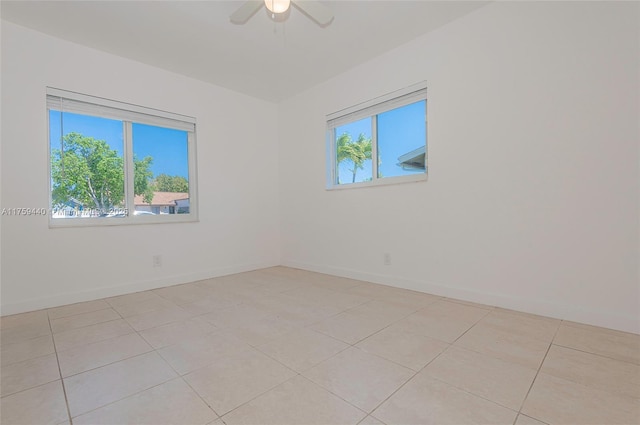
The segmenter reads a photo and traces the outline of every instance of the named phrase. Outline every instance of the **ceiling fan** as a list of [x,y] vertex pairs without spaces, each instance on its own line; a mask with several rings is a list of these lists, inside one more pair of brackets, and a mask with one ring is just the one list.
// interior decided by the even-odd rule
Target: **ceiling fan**
[[268,14],[271,19],[277,22],[285,21],[291,10],[291,4],[302,12],[321,27],[326,27],[333,21],[334,17],[332,13],[328,8],[317,1],[307,0],[252,0],[246,2],[230,16],[231,23],[240,25],[245,23],[264,5]]

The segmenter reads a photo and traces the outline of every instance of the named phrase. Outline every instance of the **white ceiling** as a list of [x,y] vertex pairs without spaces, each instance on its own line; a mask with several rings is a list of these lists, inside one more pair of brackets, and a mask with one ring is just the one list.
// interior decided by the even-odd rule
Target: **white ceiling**
[[279,101],[320,83],[376,56],[462,16],[487,3],[477,1],[323,1],[335,14],[334,23],[322,29],[294,7],[286,23],[272,22],[263,8],[244,25],[232,25],[228,17],[241,5],[243,1],[0,1],[2,19],[58,37],[191,77],[270,101]]

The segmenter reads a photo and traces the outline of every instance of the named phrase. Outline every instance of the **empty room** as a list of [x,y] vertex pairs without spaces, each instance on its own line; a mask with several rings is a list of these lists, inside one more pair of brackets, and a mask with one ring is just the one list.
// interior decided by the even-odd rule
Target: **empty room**
[[231,1],[1,1],[0,142],[0,424],[207,425],[408,424],[612,425],[640,423],[640,2],[630,1],[339,1],[281,0]]

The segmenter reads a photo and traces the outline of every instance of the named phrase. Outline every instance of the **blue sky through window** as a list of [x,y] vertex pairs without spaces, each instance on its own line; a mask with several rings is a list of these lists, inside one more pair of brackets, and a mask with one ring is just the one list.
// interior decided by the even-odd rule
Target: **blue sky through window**
[[119,156],[123,157],[123,129],[121,121],[104,118],[66,112],[62,113],[60,111],[50,110],[49,118],[50,130],[50,142],[52,151],[61,148],[61,126],[63,136],[73,132],[99,140],[105,141],[113,150],[117,151]]
[[186,131],[141,124],[133,123],[133,151],[135,156],[140,160],[147,156],[151,156],[153,160],[151,167],[154,177],[160,174],[166,174],[172,176],[177,175],[188,179],[188,135]]
[[418,102],[414,103],[379,114],[377,123],[378,141],[378,154],[380,158],[379,167],[379,177],[388,177],[415,174],[417,171],[407,171],[398,166],[398,157],[425,145],[426,133],[426,100]]
[[[186,131],[148,125],[133,123],[133,151],[138,160],[150,155],[154,160],[150,168],[154,175],[165,174],[173,176],[177,175],[188,179],[188,135]],[[80,114],[50,110],[49,114],[50,134],[50,143],[52,152],[61,148],[61,126],[63,136],[72,132],[80,133],[85,136],[104,141],[122,157],[124,148],[123,143],[123,126],[122,121]]]

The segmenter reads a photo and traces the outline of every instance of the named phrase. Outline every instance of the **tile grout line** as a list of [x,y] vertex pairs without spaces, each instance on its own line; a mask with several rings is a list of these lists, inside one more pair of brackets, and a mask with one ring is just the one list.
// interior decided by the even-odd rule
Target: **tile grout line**
[[[177,377],[183,381],[196,395],[216,416],[219,420],[221,417],[218,413],[191,385],[184,377],[191,371],[184,374],[184,375],[177,371],[171,364],[171,363],[164,358],[159,351],[159,350],[167,347],[160,347],[162,348],[152,350],[162,359],[162,361],[168,365],[170,369],[174,371],[177,375]],[[139,334],[142,339],[146,341],[143,336]],[[168,347],[179,344],[179,343],[167,346]],[[205,336],[211,335],[210,333]]]
[[[453,342],[449,343],[445,341],[441,341],[449,344],[446,348],[427,363],[405,382],[380,403],[370,412],[367,414],[372,416],[374,411],[376,410],[392,397],[405,386],[410,382],[415,379],[415,377],[423,371],[432,363],[441,356],[448,350],[452,347],[454,343],[471,329],[475,326],[491,312],[491,310],[488,310],[485,315],[484,315],[457,338]],[[480,397],[476,395],[443,381],[440,381],[446,384],[472,395],[473,396]],[[491,400],[484,399],[491,402],[502,407],[505,407]],[[516,412],[516,419],[518,415]],[[377,419],[374,415],[373,417]]]
[[[115,319],[112,321],[120,320],[124,320],[131,328],[134,331],[124,335],[118,335],[114,337],[88,344],[84,344],[83,346],[88,346],[105,341],[124,336],[135,334],[151,348],[151,350],[108,363],[88,370],[71,375],[67,377],[76,376],[86,372],[99,369],[103,367],[109,366],[119,362],[142,356],[149,353],[154,352],[158,355],[163,362],[168,363],[157,351],[152,345],[148,343],[140,333],[123,317],[121,313],[114,308],[110,307],[120,316],[120,319]],[[176,377],[141,390],[101,406],[96,407],[96,408],[78,415],[81,416],[121,401],[171,381],[174,379],[182,378],[180,374],[176,372]],[[69,410],[69,416],[71,422],[72,420]],[[167,365],[172,369],[171,365]],[[74,425],[72,421],[70,425]],[[92,325],[88,325],[84,327],[91,326]],[[65,393],[65,400],[66,398],[66,391]],[[61,371],[60,374],[62,379]]]
[[486,401],[490,403],[500,407],[511,411],[516,414],[515,419],[519,415],[518,411],[510,407],[504,405],[486,397],[474,393],[469,390],[463,388],[448,382],[438,377],[432,376],[433,375],[428,375],[430,378],[440,382],[472,396]]
[[[345,343],[354,347],[361,342],[385,330],[394,325],[402,320],[407,318],[421,311],[426,308],[433,303],[419,308],[415,311],[411,312],[406,315],[392,321],[387,325],[380,329],[365,337],[360,339],[353,343],[341,340],[338,338],[315,329],[310,327],[316,324],[323,322],[344,313],[348,313],[350,309],[351,310],[374,301],[384,301],[379,299],[373,299],[358,306],[345,310],[323,319],[305,326],[303,327],[309,329],[313,331],[332,338],[338,341]],[[438,301],[436,300],[434,303]]]
[[[180,379],[184,382],[205,405],[216,415],[217,419],[223,420],[222,419],[222,418],[216,410],[200,395],[200,393],[193,388],[189,382],[185,380],[183,375],[178,374],[179,378]],[[216,420],[215,418],[214,421]]]
[[[110,336],[106,338],[99,340],[70,347],[59,351],[64,352],[90,346],[117,338],[129,335],[136,333],[132,327],[132,331],[124,334]],[[116,319],[109,322],[103,322],[99,324],[114,322],[118,320],[123,320],[121,319]],[[82,328],[76,328],[79,329],[84,329]],[[75,331],[76,329],[72,330]],[[92,326],[94,325],[89,325]]]
[[65,401],[65,405],[70,425],[74,425],[70,411],[69,403],[66,389],[65,382],[62,376],[60,364],[58,354],[58,352],[53,332],[51,325],[51,320],[47,311],[47,317],[51,333],[52,343],[53,341],[54,351],[56,356],[56,360],[62,388]]
[[[300,373],[296,372],[296,375],[277,385],[265,391],[259,395],[252,398],[226,413],[224,415],[225,416],[240,408],[258,398],[280,386],[298,377],[299,377],[308,381],[313,385],[317,386],[320,389],[327,392],[332,395],[341,400],[350,406],[360,411],[366,415],[363,420],[370,415],[366,411],[359,407],[355,405],[341,396],[313,381]],[[223,420],[223,416],[219,417]]]
[[[88,314],[94,313],[106,310],[111,309],[117,312],[111,305],[107,303],[107,307],[103,307],[92,310],[67,315],[54,318],[54,319],[49,318],[50,322],[52,320],[54,321],[62,319],[69,319],[79,315]],[[100,301],[104,299],[99,299],[97,300],[92,300],[78,303],[70,304],[69,305],[80,304],[89,302]],[[64,305],[62,306],[45,309],[48,313],[48,310],[54,310],[57,308],[62,308],[68,306]]]
[[[428,375],[432,378],[466,393],[478,398],[485,400],[509,410],[516,412],[516,420],[520,413],[519,410],[516,410],[513,408],[486,397],[475,393],[471,391],[452,383],[448,382],[441,378],[432,375]],[[532,370],[533,369],[508,360],[505,360],[488,354],[477,351],[464,347],[454,346],[453,343],[439,354],[443,354],[447,351],[452,348],[462,351],[468,351],[483,357],[485,357],[500,361]]]
[[219,416],[222,420],[224,416],[225,416],[233,412],[247,404],[260,397],[271,391],[276,388],[300,376],[305,379],[309,379],[299,373],[295,371],[293,371],[297,374],[290,378],[268,389],[246,401],[234,408],[225,413],[224,414],[223,416]]
[[514,425],[516,425],[517,420],[521,417],[523,417],[535,420],[535,421],[539,422],[544,425],[550,425],[550,424],[541,420],[530,416],[519,412],[514,423]]
[[[2,344],[3,346],[12,345],[28,342],[26,341],[32,341],[38,338],[41,338],[45,336],[52,335],[53,335],[51,328],[49,323],[49,329],[48,333],[23,339],[18,340],[13,342],[3,343]],[[12,328],[7,329],[8,330]]]
[[[358,350],[365,354],[370,355],[372,356],[401,367],[415,373],[419,372],[412,368],[402,364],[390,359],[388,359],[382,356],[372,352],[369,352],[357,346],[352,346],[349,348],[353,348]],[[442,351],[446,351],[446,348],[445,350]]]
[[[427,375],[432,379],[436,380],[474,397],[484,400],[501,407],[516,413],[516,420],[519,412],[507,406],[505,406],[495,401],[480,395],[473,393],[468,390],[443,380],[437,377],[431,375]],[[432,363],[451,348],[453,347],[453,342],[441,352],[418,371],[406,382],[393,393],[377,406],[374,410],[378,408],[404,386],[410,381],[414,379],[418,374],[422,372]]]
[[[365,420],[367,416],[369,416],[379,407],[410,381],[414,379],[417,374],[425,368],[432,362],[450,348],[453,343],[442,342],[448,343],[448,347],[431,360],[418,371],[412,369],[405,366],[372,353],[368,353],[355,345],[388,328],[399,321],[416,313],[424,309],[438,301],[437,299],[436,301],[420,308],[400,318],[393,321],[389,324],[381,329],[359,340],[352,344],[338,339],[319,331],[309,328],[311,330],[334,339],[341,342],[345,343],[349,346],[329,358],[324,360],[308,369],[311,369],[327,361],[350,348],[354,348],[373,356],[400,366],[414,373],[410,378],[401,385],[386,398],[369,412],[366,411],[346,400],[341,396],[318,384],[308,378],[301,373],[295,371],[298,375],[330,393],[359,410],[366,413]],[[376,298],[335,314],[330,317],[334,317],[340,314],[344,313],[373,301],[383,301]],[[492,311],[488,309],[485,314],[459,337],[456,340],[478,323]],[[500,406],[501,405],[491,400],[484,399]],[[253,400],[260,396],[256,396],[255,398],[244,403],[243,405]],[[261,352],[258,348],[253,346],[251,347]],[[261,396],[270,390],[269,390],[259,395]],[[277,359],[272,359],[281,364]],[[264,354],[271,358],[267,353],[262,353]],[[321,322],[328,319],[324,319],[318,322]],[[474,396],[476,394],[468,393]],[[231,412],[232,411],[225,413],[225,415]],[[283,364],[287,368],[289,367]],[[460,389],[461,390],[467,392],[467,391]],[[448,385],[452,385],[447,383],[446,383]],[[237,408],[232,410],[236,410]],[[517,418],[517,411],[516,416]]]
[[[360,340],[353,344],[340,340],[330,335],[328,335],[310,328],[308,330],[319,333],[319,334],[330,338],[347,345],[347,346],[338,352],[301,372],[292,369],[288,366],[266,353],[264,353],[257,347],[251,347],[259,351],[275,361],[294,371],[297,375],[277,386],[281,385],[298,376],[308,381],[338,398],[353,407],[365,413],[365,416],[362,420],[366,419],[378,406],[376,406],[370,413],[357,406],[345,399],[340,395],[306,377],[303,373],[316,367],[328,361],[349,349],[352,348],[356,349],[362,352],[392,363],[402,367],[414,373],[407,381],[407,382],[413,378],[417,372],[412,369],[400,364],[372,353],[369,353],[355,346],[360,342],[374,335],[390,326],[396,322],[394,322],[384,328]],[[258,396],[253,399],[243,403],[243,405],[248,403],[258,397]],[[263,392],[260,396],[272,390],[273,389]],[[407,314],[407,317],[415,312]],[[240,408],[242,405],[235,409]]]
[[590,351],[587,351],[573,347],[552,342],[552,345],[563,348],[576,351],[581,353],[593,355],[603,359],[605,359],[622,363],[634,366],[640,367],[640,364],[638,363],[631,362],[617,358],[611,357]]
[[[129,356],[121,359],[112,361],[108,363],[78,372],[69,375],[64,377],[64,379],[68,379],[79,375],[84,373],[89,372],[105,367],[110,366],[119,362],[129,360],[149,353],[155,351],[152,346],[151,349],[147,351]],[[111,338],[91,344],[87,344],[77,348],[85,347],[102,342],[117,338],[126,336],[133,335],[133,332],[128,334],[122,335]],[[70,350],[64,350],[65,352]]]
[[[128,324],[125,319],[119,318],[121,319],[115,319],[96,323],[83,326],[76,328],[71,329],[60,332],[51,332],[51,335],[61,335],[67,333],[81,330],[89,327],[92,326],[102,325],[107,323],[111,323],[120,320],[124,320]],[[82,344],[85,345],[89,345],[87,344]],[[76,347],[71,347],[74,348]],[[67,350],[62,350],[65,351]]]
[[376,419],[379,419],[373,415],[373,413],[405,386],[410,382],[414,380],[416,376],[430,364],[446,351],[445,349],[426,364],[418,371],[417,371],[406,381],[395,390],[387,397],[374,407],[371,411],[367,413],[368,416],[372,416]]
[[113,401],[77,415],[76,418],[90,413],[106,407],[114,404],[129,398],[137,395],[141,393],[157,387],[165,384],[179,378],[179,376],[154,385],[123,397]]
[[479,319],[474,323],[466,330],[452,342],[449,344],[452,345],[456,343],[456,342],[474,328],[484,319],[493,312],[491,311],[493,310],[489,310]]
[[518,414],[522,413],[522,408],[523,408],[532,389],[538,377],[546,359],[555,339],[556,336],[559,331],[561,325],[561,321],[557,327],[544,355],[543,358],[538,367],[536,373],[522,402],[518,410]]
[[[215,415],[220,419],[220,415],[216,412],[214,408],[210,406],[194,388],[189,383],[185,378],[184,380],[184,375],[181,375],[164,357],[160,354],[160,350],[167,347],[164,347],[156,348],[140,333],[148,329],[144,329],[139,331],[136,329],[132,327],[134,326],[129,325],[138,336],[144,341],[152,348],[152,352],[156,353],[156,354],[167,366],[176,373],[177,377],[176,379],[181,379],[198,397],[213,413]],[[157,295],[161,298],[165,299],[162,295],[156,294]],[[161,325],[155,327],[158,328],[161,326],[165,325]],[[177,322],[170,322],[172,323],[168,323],[168,324],[175,323]],[[207,336],[211,335],[211,333],[210,333],[205,336]],[[191,318],[189,319],[183,319],[186,320],[190,320]],[[151,329],[155,329],[153,328],[148,328]],[[173,345],[177,345],[178,343],[177,344],[173,344]],[[161,385],[163,384],[159,384],[157,385]],[[171,346],[170,344],[168,347]],[[172,380],[167,381],[168,382]],[[193,316],[196,317],[198,316]]]
[[[189,372],[183,375],[176,371],[176,372],[203,401],[218,417],[224,424],[224,416],[225,416],[269,392],[278,387],[290,381],[299,376],[304,379],[333,395],[351,406],[366,414],[363,420],[369,415],[369,413],[354,405],[340,396],[314,382],[302,374],[302,373],[295,370],[276,359],[265,353],[257,347],[245,342],[249,348],[255,350],[263,355],[295,373],[295,375],[288,379],[268,389],[222,415],[219,415],[200,395],[184,378],[186,375],[209,366],[207,365]],[[357,348],[350,344],[319,332],[309,328],[310,331],[316,332],[340,342],[347,344],[347,347],[330,357],[311,367],[310,369],[326,361],[344,351],[350,348]],[[280,338],[278,337],[265,343],[266,344]],[[337,312],[334,316],[343,313],[341,312]],[[163,360],[168,363],[162,356],[158,353]],[[307,327],[302,327],[299,329],[304,329]],[[168,365],[174,370],[172,366]],[[295,332],[295,330],[290,332]]]
[[[125,358],[117,360],[95,367],[63,377],[66,379],[88,372],[99,369],[103,367],[109,366],[118,362],[131,359],[148,353],[154,351],[154,348],[131,326],[132,332],[121,335],[117,335],[97,341],[62,350],[61,353],[85,347],[87,347],[115,339],[131,335],[136,334],[150,347],[151,350],[129,356]],[[100,322],[99,324],[117,321],[118,320],[124,320],[128,324],[124,318],[116,311],[121,317],[107,322]],[[86,326],[69,330],[72,331],[94,325],[88,325]],[[54,342],[54,347],[57,356],[58,352]]]
[[[255,350],[280,364],[290,370],[294,372],[298,375],[302,375],[302,372],[300,372],[283,363],[277,359],[259,349],[258,346],[250,346]],[[342,348],[342,349],[328,358],[323,360],[316,364],[304,370],[303,372],[307,371],[319,365],[345,351],[353,347],[347,344],[347,347]],[[266,343],[260,345],[266,345],[273,341],[274,341],[280,338],[276,338]]]
[[[114,401],[98,407],[89,411],[85,412],[78,416],[84,415],[97,410],[116,403],[151,389],[167,383],[175,379],[182,379],[186,383],[180,374],[176,371],[173,368],[160,354],[157,349],[156,349],[150,344],[147,341],[140,333],[141,332],[134,328],[122,315],[119,311],[112,307],[115,312],[120,316],[120,319],[113,319],[116,320],[124,320],[130,327],[134,331],[126,335],[130,335],[135,334],[151,348],[151,350],[145,352],[112,362],[106,365],[100,366],[89,370],[96,370],[102,367],[108,366],[119,362],[127,360],[147,354],[152,352],[156,354],[163,362],[169,366],[169,368],[175,372],[177,376],[176,377],[141,390]],[[219,417],[216,412],[211,409],[215,414]],[[113,337],[116,338],[124,335]],[[114,338],[108,338],[108,340]],[[87,345],[92,345],[90,344],[84,344]],[[209,407],[208,404],[204,403]],[[161,295],[155,294],[159,296]],[[75,375],[79,375],[79,373]],[[199,394],[195,393],[199,396]]]
[[290,381],[299,376],[303,376],[299,373],[297,371],[295,375],[288,379],[276,385],[248,400],[244,402],[238,406],[230,410],[223,415],[218,417],[221,419],[225,416],[233,412],[247,404],[260,397],[270,391]]
[[[563,376],[559,376],[552,374],[548,374],[548,375],[560,380],[566,381],[580,386],[582,387],[589,388],[604,392],[614,396],[619,397],[635,399],[640,399],[631,395],[620,392],[617,392],[610,389],[601,388],[590,384],[585,382],[581,382],[571,377]],[[595,356],[599,358],[615,362],[619,362],[625,365],[635,366],[640,369],[640,365],[633,363],[628,362],[599,355],[595,353],[585,351],[552,343],[550,348],[554,346],[559,347],[566,349],[589,355]]]
[[[377,409],[389,399],[403,387],[413,380],[417,375],[423,371],[432,363],[447,351],[454,344],[443,341],[449,345],[441,352],[428,362],[421,368],[408,380],[398,388],[390,395],[378,405],[373,409],[371,413]],[[487,315],[485,315],[460,336],[460,337],[474,326],[481,320]],[[448,386],[452,384],[446,383]],[[453,342],[457,341],[458,337],[457,339]]]
[[[599,332],[604,331],[609,331],[613,332],[619,336],[638,336],[639,334],[634,332],[619,330],[619,329],[603,327],[598,325],[577,322],[566,319],[557,319],[561,320],[562,324],[567,327],[574,329]],[[588,327],[595,328],[592,330],[588,329],[584,327]]]
[[[153,349],[158,355],[185,383],[214,413],[222,421],[222,416],[204,399],[196,389],[192,387],[190,383],[183,377],[194,372],[211,366],[213,364],[208,364],[190,371],[182,374],[175,369],[158,351],[161,349],[180,344],[176,343],[159,349]],[[255,397],[226,413],[225,415],[251,401],[270,391],[274,388],[294,378],[300,374],[296,371],[278,361],[260,350],[256,347],[249,344],[243,341],[247,346],[247,350],[252,349],[273,360],[295,373],[296,375],[285,381],[280,383],[273,387],[266,390]],[[206,335],[207,336],[215,334],[215,331]],[[143,339],[142,335],[140,335]]]
[[[49,353],[30,358],[23,360],[21,360],[6,364],[0,366],[2,368],[4,368],[16,365],[21,363],[39,359],[41,359],[44,357],[49,356],[56,353],[55,348],[54,346],[54,352]],[[1,397],[3,398],[9,395],[9,394],[5,395]],[[22,391],[17,391],[16,393],[24,391],[25,390],[20,390]]]

